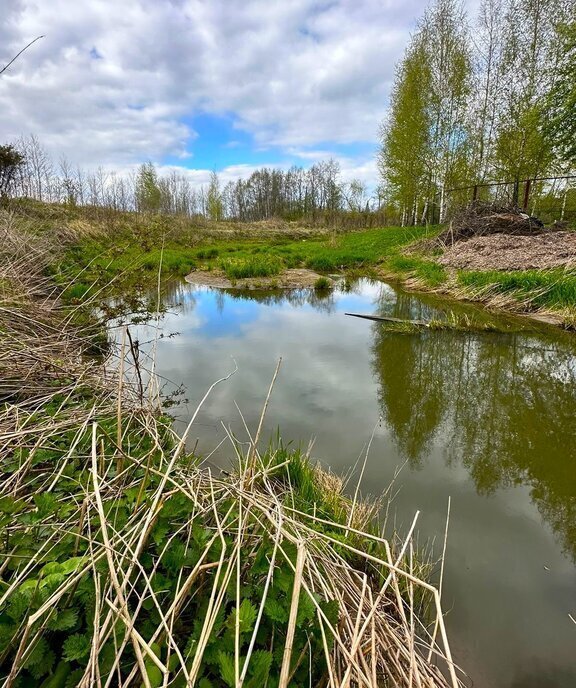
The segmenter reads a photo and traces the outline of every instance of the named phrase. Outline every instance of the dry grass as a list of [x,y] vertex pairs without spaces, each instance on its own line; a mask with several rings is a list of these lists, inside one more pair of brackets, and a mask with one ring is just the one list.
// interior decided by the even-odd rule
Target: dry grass
[[[156,397],[146,398],[133,386],[129,347],[122,346],[120,363],[104,363],[84,357],[89,342],[68,311],[62,311],[41,269],[51,260],[51,246],[39,247],[5,216],[1,279],[5,287],[0,305],[0,371],[3,382],[0,412],[0,516],[3,530],[0,545],[0,680],[8,688],[20,680],[41,683],[47,671],[60,678],[59,686],[206,685],[250,686],[297,684],[301,673],[323,686],[394,686],[435,687],[460,685],[451,659],[438,590],[420,576],[413,552],[417,514],[405,539],[388,541],[373,528],[375,507],[346,499],[341,480],[314,467],[310,486],[321,502],[304,503],[294,482],[294,459],[278,450],[259,452],[260,424],[246,454],[238,454],[235,474],[215,476],[186,453],[186,441],[210,387],[181,438],[172,432],[169,421],[158,414]],[[271,623],[270,605],[281,577],[290,581],[285,593],[287,616]],[[271,675],[273,658],[278,658],[279,673]],[[237,451],[237,439],[230,436],[232,451]]]

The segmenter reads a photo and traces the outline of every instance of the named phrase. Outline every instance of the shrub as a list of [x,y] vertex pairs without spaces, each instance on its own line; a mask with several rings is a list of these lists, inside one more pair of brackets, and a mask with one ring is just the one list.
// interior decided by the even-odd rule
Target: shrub
[[332,286],[331,280],[325,277],[321,276],[314,282],[314,289],[318,291],[324,291],[329,290]]

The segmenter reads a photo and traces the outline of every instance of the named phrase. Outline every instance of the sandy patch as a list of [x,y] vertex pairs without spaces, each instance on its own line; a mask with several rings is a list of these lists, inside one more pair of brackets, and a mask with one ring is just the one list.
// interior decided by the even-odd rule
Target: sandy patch
[[256,289],[293,289],[309,287],[313,287],[316,281],[321,275],[311,270],[305,269],[290,269],[278,275],[269,277],[258,277],[238,279],[233,282],[226,277],[225,273],[219,270],[207,271],[195,271],[184,277],[188,283],[219,288]]
[[446,249],[444,253],[438,260],[440,264],[456,268],[463,268],[471,270],[515,270],[546,269],[558,267],[576,267],[576,232],[555,231],[557,232],[546,232],[533,236],[526,236],[499,234],[481,236],[458,242]]

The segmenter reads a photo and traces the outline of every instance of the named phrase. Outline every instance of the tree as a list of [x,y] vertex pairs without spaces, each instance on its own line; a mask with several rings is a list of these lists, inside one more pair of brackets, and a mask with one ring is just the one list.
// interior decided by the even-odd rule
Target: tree
[[220,184],[218,176],[216,172],[212,171],[210,176],[210,180],[207,193],[207,209],[208,215],[212,220],[217,221],[221,220],[223,215],[223,209],[222,196],[220,190]]
[[456,0],[436,0],[421,20],[397,72],[391,98],[390,117],[381,130],[382,146],[379,157],[379,167],[384,181],[401,207],[403,222],[415,223],[427,219],[432,201],[447,187],[456,186],[469,176],[470,145],[467,116],[471,86],[471,53],[463,10]]
[[388,119],[381,127],[381,146],[378,156],[378,168],[385,185],[390,190],[390,198],[399,205],[402,215],[402,223],[407,222],[413,224],[416,220],[417,212],[424,190],[427,162],[430,157],[430,137],[431,127],[429,103],[429,93],[430,73],[421,36],[417,34],[412,40],[397,71],[391,95],[390,112]]
[[[426,11],[420,23],[420,32],[430,80],[426,86],[429,93],[429,115],[431,122],[430,142],[431,156],[427,166],[429,174],[426,204],[430,203],[439,191],[442,195],[446,188],[456,187],[466,182],[469,177],[470,138],[467,126],[470,99],[472,70],[471,51],[466,16],[458,0],[438,0]],[[426,205],[421,219],[427,216]]]
[[148,162],[141,165],[136,180],[135,197],[137,210],[141,212],[146,212],[155,213],[159,212],[162,200],[162,193],[158,181],[156,170],[152,162]]
[[472,138],[472,166],[474,181],[483,182],[491,177],[494,157],[495,136],[499,105],[501,97],[501,86],[503,78],[504,30],[504,17],[505,9],[504,0],[482,0],[474,33],[475,41],[475,50],[473,58],[474,70],[474,91],[470,113],[470,120],[469,128],[476,133]]
[[509,0],[505,24],[505,45],[503,59],[502,101],[498,121],[495,149],[496,172],[501,179],[515,181],[513,201],[518,203],[518,185],[521,180],[541,176],[553,170],[554,160],[553,144],[550,138],[544,134],[544,124],[547,118],[547,99],[555,80],[556,69],[560,56],[560,48],[556,40],[555,24],[563,18],[565,10],[563,0]]
[[12,145],[0,145],[0,198],[4,198],[10,195],[15,181],[17,172],[23,166],[25,159],[23,155]]
[[556,26],[555,33],[560,50],[560,55],[555,75],[555,79],[548,95],[547,108],[548,116],[543,125],[543,132],[556,156],[569,169],[576,169],[576,18],[566,23],[560,23]]

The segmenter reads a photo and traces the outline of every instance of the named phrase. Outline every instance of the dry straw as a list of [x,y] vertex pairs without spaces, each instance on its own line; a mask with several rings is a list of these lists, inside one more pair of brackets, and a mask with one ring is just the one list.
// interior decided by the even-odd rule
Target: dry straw
[[[197,407],[183,436],[176,437],[166,422],[130,383],[131,365],[126,345],[122,346],[122,365],[106,365],[84,358],[82,334],[68,323],[38,265],[49,260],[48,249],[28,261],[24,252],[13,249],[11,261],[3,256],[2,284],[27,267],[33,294],[15,288],[0,301],[1,372],[0,457],[23,456],[15,471],[1,474],[0,498],[18,499],[43,535],[39,550],[15,563],[9,546],[0,548],[0,613],[30,579],[39,577],[38,571],[71,533],[82,556],[37,608],[30,610],[0,656],[0,675],[6,688],[14,685],[54,620],[55,610],[63,610],[86,578],[93,580],[94,595],[89,654],[75,683],[81,686],[169,686],[175,679],[188,686],[199,685],[209,643],[232,590],[238,603],[262,542],[270,544],[267,569],[262,575],[253,627],[242,648],[239,612],[235,616],[233,684],[240,687],[248,681],[272,588],[280,571],[293,572],[289,618],[270,643],[282,638],[281,671],[273,683],[285,688],[310,660],[306,647],[296,654],[294,642],[299,606],[308,600],[320,629],[325,665],[321,685],[332,688],[389,686],[433,688],[461,686],[450,650],[438,590],[418,573],[413,552],[417,514],[405,539],[386,540],[372,526],[375,508],[343,496],[342,482],[315,468],[316,487],[328,486],[344,515],[340,523],[297,503],[287,481],[289,461],[258,450],[264,415],[273,389],[271,384],[258,428],[234,474],[217,476],[187,456],[185,444],[211,387]],[[169,592],[158,587],[159,570],[166,570],[170,547],[176,538],[188,543],[196,525],[205,530],[206,540],[193,561],[172,572],[173,580]],[[152,546],[152,533],[160,518],[177,498],[188,504],[186,520],[176,518],[164,544]],[[205,601],[195,644],[188,647],[180,624],[186,609],[199,595]],[[64,515],[38,514],[37,496],[50,493],[76,506]],[[67,443],[55,461],[37,463],[33,456],[64,436]],[[136,496],[125,519],[120,520],[112,505],[129,491]],[[16,519],[5,526],[1,541],[10,543],[29,526]],[[68,467],[81,459],[85,468],[73,490]],[[86,388],[90,390],[90,404],[68,404]],[[4,227],[16,246],[21,235],[5,217]],[[328,616],[324,602],[338,604],[337,623]],[[114,653],[103,666],[102,653],[113,644]],[[61,413],[54,413],[55,399],[60,399]],[[110,419],[120,421],[110,430]],[[65,497],[60,488],[66,479]],[[50,417],[42,414],[50,406]]]

